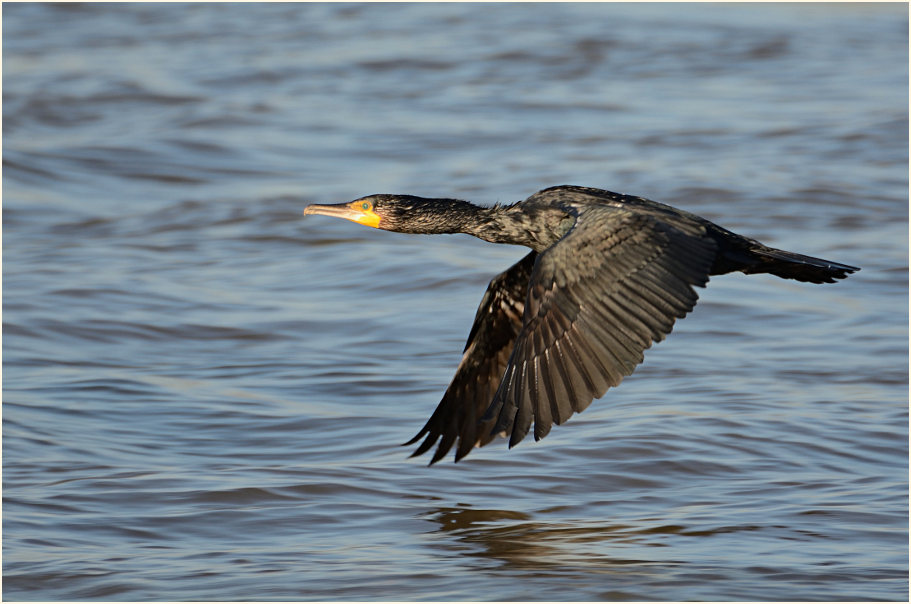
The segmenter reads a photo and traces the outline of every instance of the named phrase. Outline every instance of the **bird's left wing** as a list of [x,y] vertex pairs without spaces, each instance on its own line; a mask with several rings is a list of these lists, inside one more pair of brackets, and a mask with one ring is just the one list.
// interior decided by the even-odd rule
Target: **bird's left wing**
[[492,420],[481,424],[480,419],[489,406],[498,387],[516,338],[522,326],[522,319],[529,280],[537,253],[531,252],[491,281],[479,307],[456,374],[435,411],[420,432],[405,445],[413,444],[426,435],[425,439],[412,456],[422,455],[440,440],[430,463],[434,463],[443,457],[458,439],[458,445],[455,456],[456,461],[462,458],[476,445],[483,445],[492,440]]
[[676,319],[687,315],[698,299],[693,287],[706,284],[716,253],[716,244],[697,221],[647,209],[629,209],[607,206],[587,207],[562,239],[539,255],[531,276],[522,327],[493,401],[482,420],[496,422],[492,432],[509,434],[511,447],[524,437],[534,421],[534,439],[544,438],[554,423],[559,424],[616,385],[643,361],[643,351],[670,332]]

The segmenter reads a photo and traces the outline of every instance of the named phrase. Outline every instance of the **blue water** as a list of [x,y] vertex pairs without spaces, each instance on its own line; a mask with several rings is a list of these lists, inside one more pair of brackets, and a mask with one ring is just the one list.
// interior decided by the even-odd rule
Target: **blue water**
[[[901,4],[31,4],[3,5],[3,598],[17,600],[907,600],[908,588],[908,8]],[[510,203],[555,184],[578,184],[640,195],[687,209],[768,244],[863,268],[838,285],[812,285],[742,274],[713,278],[696,308],[622,385],[537,443],[528,438],[511,451],[499,440],[454,465],[448,459],[430,468],[400,445],[420,429],[446,389],[487,281],[526,252],[461,236],[410,237],[300,213],[308,203],[334,203],[381,191]]]

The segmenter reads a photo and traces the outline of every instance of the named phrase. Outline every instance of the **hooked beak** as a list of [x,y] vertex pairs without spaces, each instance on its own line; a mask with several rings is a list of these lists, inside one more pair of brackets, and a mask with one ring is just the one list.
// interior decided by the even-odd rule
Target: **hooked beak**
[[362,209],[361,204],[357,202],[352,202],[348,203],[326,205],[316,204],[312,204],[306,207],[304,211],[304,215],[311,214],[317,214],[337,217],[346,219],[357,223],[375,228],[379,228],[380,218],[372,209],[366,210]]

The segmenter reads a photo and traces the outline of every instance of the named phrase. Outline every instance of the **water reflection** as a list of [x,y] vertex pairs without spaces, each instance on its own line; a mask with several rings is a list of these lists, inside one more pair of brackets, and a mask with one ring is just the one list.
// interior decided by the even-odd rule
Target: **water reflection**
[[506,565],[521,568],[545,569],[549,567],[602,566],[655,563],[650,559],[631,559],[608,554],[606,550],[629,551],[625,548],[612,548],[617,544],[644,544],[648,540],[643,536],[656,532],[667,532],[661,529],[645,529],[622,524],[566,523],[547,521],[535,521],[531,515],[507,510],[466,508],[441,508],[428,513],[428,518],[438,523],[440,531],[454,534],[459,541],[467,545],[476,546],[467,550],[470,555],[500,560]]

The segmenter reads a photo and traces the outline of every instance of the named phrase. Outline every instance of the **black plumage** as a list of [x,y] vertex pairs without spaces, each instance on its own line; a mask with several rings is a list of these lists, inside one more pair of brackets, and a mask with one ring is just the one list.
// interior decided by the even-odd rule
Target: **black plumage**
[[704,287],[710,276],[732,272],[765,273],[812,283],[835,282],[859,268],[772,248],[731,232],[699,216],[642,198],[577,186],[548,187],[517,204],[484,208],[460,200],[423,198],[404,195],[371,195],[346,204],[308,206],[304,213],[337,216],[381,229],[410,233],[467,233],[488,241],[527,246],[533,251],[491,281],[476,314],[457,372],[430,419],[408,445],[424,439],[413,455],[419,455],[438,445],[430,463],[438,461],[456,444],[455,461],[503,433],[512,447],[532,429],[536,441],[617,384],[642,362],[644,350],[670,333],[676,319],[684,317],[697,304],[695,286]]

